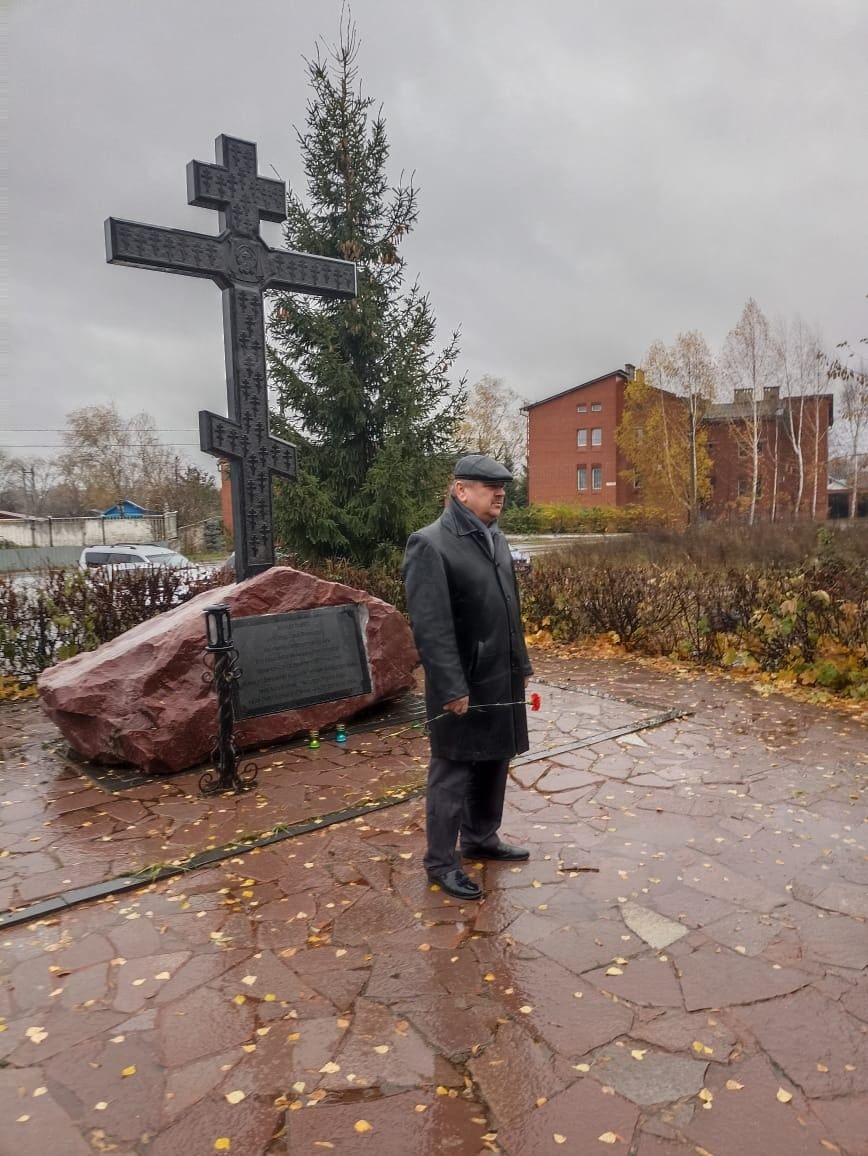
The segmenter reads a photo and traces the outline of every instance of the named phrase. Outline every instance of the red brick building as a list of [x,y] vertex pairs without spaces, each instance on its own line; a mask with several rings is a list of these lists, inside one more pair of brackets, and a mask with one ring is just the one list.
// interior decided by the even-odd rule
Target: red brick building
[[637,500],[635,488],[621,476],[629,465],[616,445],[615,432],[622,418],[625,387],[634,369],[628,365],[624,370],[617,370],[527,406],[528,422],[528,498],[532,504],[568,504],[592,507],[629,505]]
[[[748,436],[756,416],[760,466],[757,514],[762,517],[780,517],[790,514],[794,507],[799,475],[797,456],[787,431],[791,412],[796,429],[800,424],[803,468],[802,516],[827,517],[828,432],[833,420],[832,394],[817,394],[801,399],[780,397],[777,389],[767,389],[755,410],[749,398],[736,396],[732,403],[712,405],[706,420],[709,453],[712,459],[712,496],[707,512],[712,516],[739,515],[750,504],[752,461]],[[637,505],[642,496],[630,477],[630,464],[616,443],[616,431],[623,417],[625,387],[636,371],[630,364],[528,406],[528,498],[533,504],[565,504],[592,507]],[[672,404],[682,404],[673,394]]]

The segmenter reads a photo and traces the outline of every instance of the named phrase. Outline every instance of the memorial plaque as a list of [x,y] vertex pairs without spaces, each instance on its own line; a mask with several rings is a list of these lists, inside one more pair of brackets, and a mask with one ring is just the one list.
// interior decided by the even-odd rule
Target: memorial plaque
[[353,603],[280,614],[255,615],[233,619],[233,641],[238,651],[241,676],[238,682],[237,717],[243,719],[308,707],[316,704],[368,694],[371,690],[370,674],[364,644],[361,615],[366,613],[365,608]]

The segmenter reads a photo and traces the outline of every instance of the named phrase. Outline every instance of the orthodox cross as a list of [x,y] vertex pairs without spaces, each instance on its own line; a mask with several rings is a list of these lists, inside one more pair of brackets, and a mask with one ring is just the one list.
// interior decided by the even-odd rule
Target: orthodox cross
[[216,165],[192,160],[187,167],[188,204],[218,210],[221,233],[215,236],[109,218],[105,222],[107,262],[212,279],[222,289],[228,405],[228,418],[204,410],[198,415],[202,451],[230,460],[236,573],[238,582],[270,567],[274,561],[271,476],[296,477],[296,447],[269,433],[263,309],[263,292],[268,289],[296,291],[329,298],[352,298],[357,292],[355,263],[268,247],[259,235],[260,219],[279,222],[286,218],[285,182],[258,176],[256,144],[223,135],[216,139]]

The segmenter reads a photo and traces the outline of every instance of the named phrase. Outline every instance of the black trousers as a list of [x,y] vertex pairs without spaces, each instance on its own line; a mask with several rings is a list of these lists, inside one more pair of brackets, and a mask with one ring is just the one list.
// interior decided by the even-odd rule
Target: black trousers
[[509,763],[509,759],[466,762],[432,756],[428,769],[426,807],[427,847],[424,864],[428,874],[445,872],[461,865],[456,847],[460,836],[462,848],[494,846],[501,823]]

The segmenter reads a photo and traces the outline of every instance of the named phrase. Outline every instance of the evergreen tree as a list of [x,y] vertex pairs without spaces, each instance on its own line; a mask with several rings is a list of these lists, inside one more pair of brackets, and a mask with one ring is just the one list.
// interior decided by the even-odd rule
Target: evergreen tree
[[312,93],[308,103],[305,130],[297,133],[307,180],[307,199],[290,189],[285,239],[289,248],[357,262],[359,295],[350,302],[300,296],[278,295],[269,325],[269,364],[277,401],[274,431],[299,444],[299,476],[296,482],[275,487],[276,536],[305,557],[341,555],[366,563],[402,547],[410,532],[437,514],[454,448],[454,429],[464,406],[464,382],[453,385],[447,376],[458,354],[457,332],[442,351],[432,348],[437,324],[428,298],[416,282],[408,287],[399,245],[418,219],[418,191],[409,180],[390,187],[386,174],[389,149],[382,111],[372,113],[372,98],[362,94],[356,67],[358,43],[353,23],[342,25],[339,45],[307,62]]

